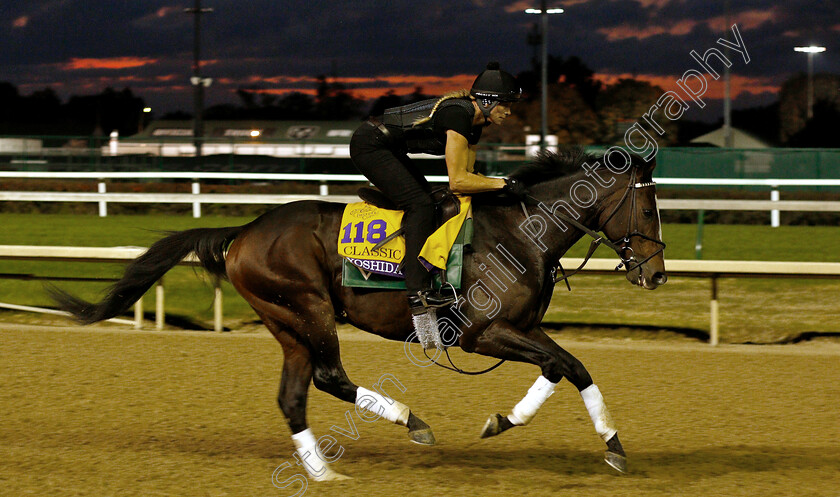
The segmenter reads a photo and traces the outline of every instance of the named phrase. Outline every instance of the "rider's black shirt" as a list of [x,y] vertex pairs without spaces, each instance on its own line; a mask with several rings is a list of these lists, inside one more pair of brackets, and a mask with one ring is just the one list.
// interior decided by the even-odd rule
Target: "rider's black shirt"
[[395,147],[409,153],[424,153],[434,155],[445,155],[446,131],[452,130],[464,136],[470,145],[477,144],[482,134],[483,126],[473,126],[474,112],[470,113],[466,108],[460,105],[446,104],[450,101],[444,101],[433,115],[429,122],[407,129],[388,125],[387,127],[392,137],[392,142]]

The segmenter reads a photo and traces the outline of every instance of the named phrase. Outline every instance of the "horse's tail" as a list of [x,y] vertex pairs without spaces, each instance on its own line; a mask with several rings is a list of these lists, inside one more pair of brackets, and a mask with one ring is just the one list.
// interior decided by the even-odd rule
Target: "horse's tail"
[[201,228],[172,233],[156,242],[143,254],[128,265],[122,278],[108,289],[106,297],[98,303],[90,303],[55,287],[48,288],[48,292],[59,308],[71,314],[82,324],[90,324],[112,318],[123,313],[145,294],[152,285],[190,253],[194,253],[202,266],[210,273],[222,277],[226,277],[225,262],[225,252],[228,246],[246,226],[221,228]]

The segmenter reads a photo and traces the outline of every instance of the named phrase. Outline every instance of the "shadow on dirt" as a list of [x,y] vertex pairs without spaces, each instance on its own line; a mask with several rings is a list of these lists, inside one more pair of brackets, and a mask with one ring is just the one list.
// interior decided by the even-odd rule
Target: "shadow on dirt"
[[[544,322],[540,326],[550,334],[561,334],[565,338],[585,339],[590,338],[622,338],[652,340],[686,340],[702,342],[709,342],[709,335],[707,330],[687,327],[666,327],[651,325],[635,325],[606,323]],[[796,344],[814,341],[840,342],[840,332],[828,331],[804,331],[798,334],[780,337],[765,341],[746,340],[742,341],[725,341],[730,344],[757,345],[779,345]]]
[[695,328],[683,327],[666,327],[650,325],[634,325],[606,323],[544,322],[540,325],[546,332],[585,336],[610,336],[620,338],[640,338],[663,339],[669,338],[674,339],[688,339],[707,343],[709,336],[708,331]]

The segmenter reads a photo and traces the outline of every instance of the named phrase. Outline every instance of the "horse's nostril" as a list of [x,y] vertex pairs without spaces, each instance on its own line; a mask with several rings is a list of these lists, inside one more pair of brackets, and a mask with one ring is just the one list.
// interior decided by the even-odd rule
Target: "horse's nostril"
[[666,274],[662,272],[656,272],[653,276],[653,281],[658,285],[662,285],[666,283],[668,278]]

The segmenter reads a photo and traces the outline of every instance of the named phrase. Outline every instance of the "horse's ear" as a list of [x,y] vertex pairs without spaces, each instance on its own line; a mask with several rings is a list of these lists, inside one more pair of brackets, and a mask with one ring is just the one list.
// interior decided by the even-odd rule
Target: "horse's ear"
[[640,172],[645,173],[652,174],[652,173],[656,166],[656,160],[655,155],[648,160],[636,154],[631,154],[632,159],[631,162],[632,167],[637,168]]

